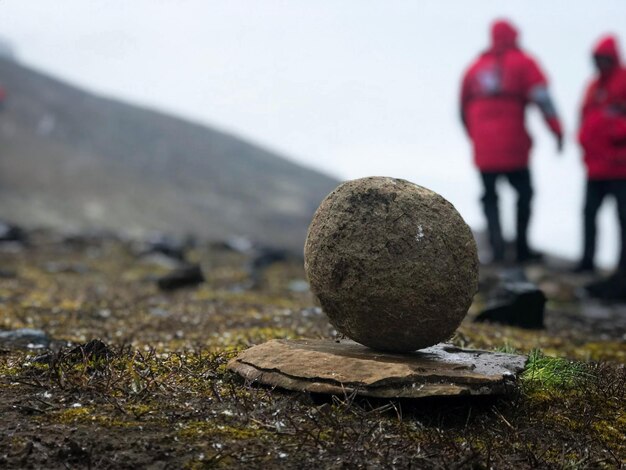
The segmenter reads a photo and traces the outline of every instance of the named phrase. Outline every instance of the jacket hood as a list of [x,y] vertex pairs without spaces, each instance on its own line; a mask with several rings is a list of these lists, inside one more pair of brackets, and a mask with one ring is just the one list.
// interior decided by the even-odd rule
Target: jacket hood
[[517,48],[518,31],[512,24],[512,23],[506,20],[497,20],[492,24],[491,31],[491,51],[497,53],[501,53],[507,50]]
[[616,64],[620,64],[620,60],[617,43],[615,36],[609,35],[600,39],[595,46],[593,50],[593,55],[598,55],[610,57],[615,60]]

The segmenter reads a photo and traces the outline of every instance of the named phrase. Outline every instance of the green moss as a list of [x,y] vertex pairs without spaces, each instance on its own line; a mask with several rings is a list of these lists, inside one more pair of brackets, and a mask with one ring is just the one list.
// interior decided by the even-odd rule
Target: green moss
[[227,425],[219,424],[209,421],[191,421],[184,424],[177,434],[184,439],[215,438],[240,441],[239,440],[255,439],[265,437],[270,433],[266,430],[257,427],[249,426],[244,428]]
[[156,411],[156,407],[150,406],[146,404],[132,404],[126,407],[126,411],[130,413],[137,419],[139,419],[146,415],[148,415]]
[[[70,425],[89,424],[95,424],[107,428],[121,428],[143,426],[144,422],[140,421],[134,412],[132,416],[122,414],[117,410],[109,406],[80,406],[82,407],[70,408],[56,412],[46,414],[43,418],[46,421],[50,422]],[[138,409],[142,409],[144,415],[153,410],[149,407],[144,408],[140,406]],[[132,412],[133,406],[127,409]]]
[[232,468],[235,464],[235,460],[231,456],[214,453],[216,454],[205,455],[203,459],[197,459],[195,458],[185,463],[183,467],[186,470],[201,470],[219,468]]
[[561,358],[545,356],[540,350],[534,350],[530,353],[526,367],[521,377],[523,383],[527,386],[539,386],[553,389],[560,388],[560,389],[573,387],[579,385],[586,379],[590,377],[587,367],[582,363],[566,360]]
[[626,445],[626,413],[622,410],[618,415],[609,420],[600,420],[592,424],[592,428],[600,440],[606,443],[612,443],[621,444],[622,446]]
[[8,360],[4,361],[0,360],[0,378],[9,379],[18,375],[22,369],[21,364],[14,360]]
[[64,424],[69,424],[84,423],[88,421],[92,421],[94,410],[90,407],[86,407],[82,406],[84,407],[69,408],[51,415],[51,420]]
[[600,342],[587,342],[580,346],[577,356],[583,360],[591,361],[611,360],[620,363],[626,363],[626,348],[623,342],[611,341],[604,341]]

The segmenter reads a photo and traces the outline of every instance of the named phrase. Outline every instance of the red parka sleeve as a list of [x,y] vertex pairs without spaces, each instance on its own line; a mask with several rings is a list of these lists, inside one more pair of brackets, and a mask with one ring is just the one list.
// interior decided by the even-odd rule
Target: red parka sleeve
[[548,84],[547,78],[539,66],[536,61],[529,57],[525,68],[524,81],[524,87],[526,96],[529,100],[531,98],[530,93],[531,95],[533,89],[538,86],[547,86]]

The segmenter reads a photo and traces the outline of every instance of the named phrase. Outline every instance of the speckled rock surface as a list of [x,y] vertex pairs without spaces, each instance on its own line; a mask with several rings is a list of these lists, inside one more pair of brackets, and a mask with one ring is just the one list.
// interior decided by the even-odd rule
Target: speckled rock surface
[[323,309],[339,332],[364,345],[381,350],[401,352],[425,348],[445,340],[451,336],[466,314],[478,286],[478,261],[476,244],[470,230],[452,204],[434,192],[404,180],[384,177],[371,177],[346,182],[329,194],[319,207],[310,225],[304,251],[306,272],[312,290],[319,299]]

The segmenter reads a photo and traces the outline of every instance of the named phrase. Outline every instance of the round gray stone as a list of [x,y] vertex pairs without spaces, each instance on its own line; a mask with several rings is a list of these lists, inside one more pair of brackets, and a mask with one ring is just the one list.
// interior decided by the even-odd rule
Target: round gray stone
[[470,229],[451,203],[433,191],[404,180],[384,177],[370,177],[343,183],[327,196],[317,210],[310,225],[304,250],[305,268],[311,288],[331,322],[339,332],[364,345],[386,351],[404,352],[429,347],[450,337],[465,316],[478,287],[478,261],[476,244]]

